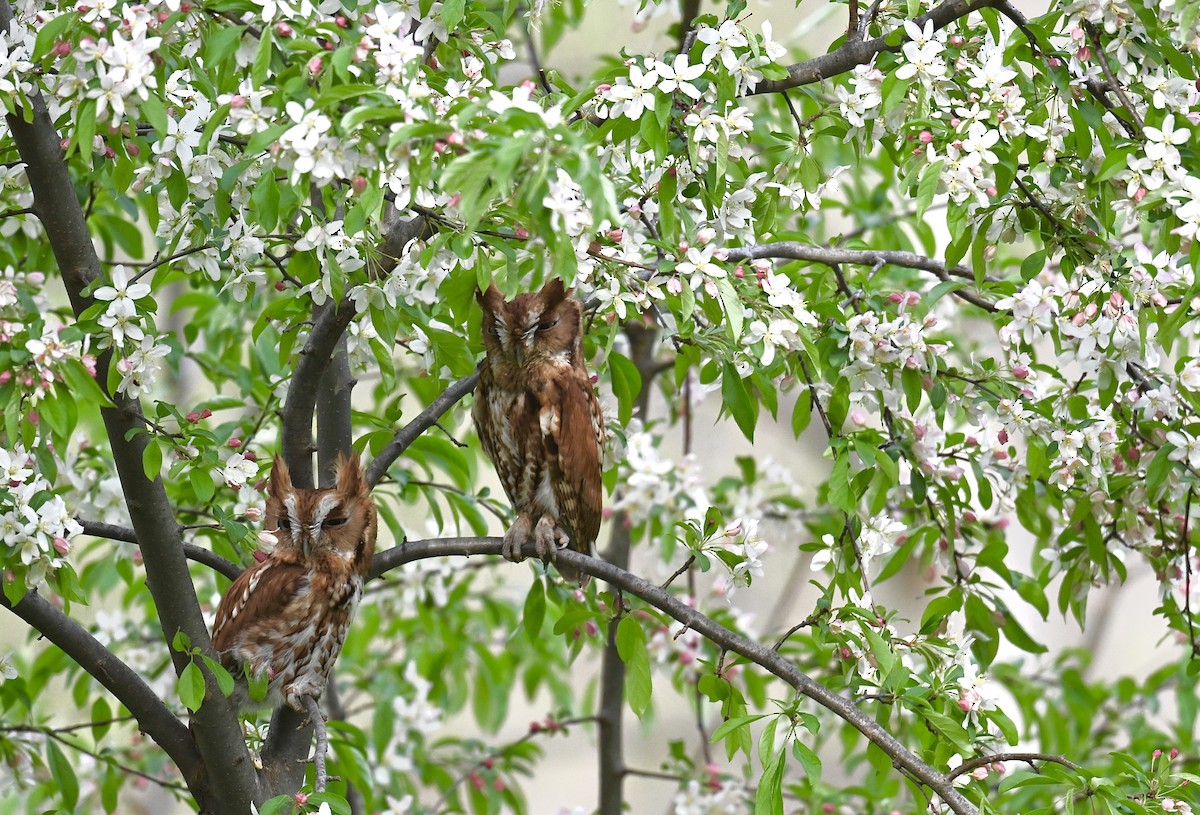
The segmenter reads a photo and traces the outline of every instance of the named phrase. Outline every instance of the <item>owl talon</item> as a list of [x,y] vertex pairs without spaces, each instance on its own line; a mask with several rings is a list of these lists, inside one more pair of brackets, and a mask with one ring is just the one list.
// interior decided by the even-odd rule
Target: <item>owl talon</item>
[[548,515],[543,515],[534,531],[534,539],[537,556],[546,563],[554,562],[559,546],[560,535],[565,537],[564,533],[556,527],[553,519]]
[[525,559],[521,549],[531,536],[532,521],[527,514],[521,514],[504,536],[501,553],[504,558],[516,564]]

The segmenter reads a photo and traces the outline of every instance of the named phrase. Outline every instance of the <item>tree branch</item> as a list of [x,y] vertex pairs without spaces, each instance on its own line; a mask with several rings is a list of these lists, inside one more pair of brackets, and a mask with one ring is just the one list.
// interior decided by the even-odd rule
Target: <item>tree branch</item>
[[29,591],[16,605],[12,605],[4,594],[0,591],[0,604],[22,620],[60,649],[92,676],[132,713],[140,729],[152,738],[167,754],[178,767],[193,794],[199,793],[202,780],[201,758],[187,728],[165,705],[140,676],[77,623],[34,591]]
[[[638,597],[726,650],[738,654],[785,681],[797,691],[824,707],[857,729],[891,758],[896,768],[935,792],[956,815],[979,815],[976,807],[954,787],[950,778],[924,762],[851,701],[814,680],[778,653],[727,628],[696,609],[688,606],[658,586],[613,564],[567,549],[560,549],[556,557],[566,566],[604,581],[614,588]],[[376,557],[372,577],[414,560],[438,557],[484,555],[499,556],[502,544],[502,538],[444,538],[407,542]],[[529,541],[524,550],[525,557],[536,557],[535,545]]]
[[1052,754],[1019,752],[1021,753],[1003,753],[969,759],[947,773],[946,777],[949,781],[963,774],[968,773],[977,768],[999,762],[1020,761],[1030,763],[1032,767],[1034,761],[1041,761],[1059,764],[1069,769],[1077,771],[1081,768],[1064,757]]
[[[182,546],[186,558],[211,568],[231,580],[235,579],[243,571],[241,567],[210,550],[194,544],[184,542]],[[131,543],[137,545],[138,541],[135,531],[127,527],[77,518],[75,519],[82,527],[84,533],[90,536]]]
[[[625,711],[625,688],[626,666],[618,651],[616,638],[621,615],[618,599],[618,608],[608,623],[605,649],[602,657],[598,722],[599,815],[622,815],[624,807],[623,789],[626,772],[623,747],[623,719]],[[638,321],[628,321],[623,328],[630,344],[630,358],[640,374],[641,388],[635,399],[635,414],[645,421],[648,414],[651,385],[657,369],[655,353],[658,328]],[[604,555],[607,561],[624,570],[629,569],[632,535],[626,513],[622,511],[614,514],[609,548]]]
[[[975,280],[974,272],[967,267],[959,266],[948,267],[939,261],[907,251],[875,250],[858,250],[819,246],[791,241],[780,242],[743,247],[724,249],[724,259],[731,261],[749,260],[763,258],[800,260],[831,266],[842,263],[867,266],[890,265],[916,269],[930,273],[941,280],[948,281],[954,278]],[[997,312],[996,306],[976,293],[962,290],[951,292],[956,296],[991,313]]]
[[[315,311],[313,326],[302,350],[289,384],[287,398],[281,413],[281,435],[284,459],[288,462],[293,482],[298,487],[312,487],[314,483],[312,464],[312,427],[320,381],[334,351],[355,314],[354,305],[348,295],[337,303],[329,301]],[[381,277],[394,269],[407,243],[425,233],[427,221],[423,216],[406,219],[397,218],[387,224],[383,240],[379,248],[380,256],[368,263],[368,270],[372,277]]]
[[[148,437],[139,401],[113,392],[113,406],[100,409],[136,536],[141,543],[148,587],[153,598],[166,643],[170,644],[180,630],[193,644],[214,656],[184,555],[182,541],[160,477],[146,479],[142,463]],[[56,259],[75,315],[90,307],[93,299],[83,293],[100,276],[100,263],[61,148],[61,141],[40,93],[29,94],[31,110],[5,116],[34,194],[34,206]],[[216,691],[216,681],[204,668],[209,690],[203,705],[192,720],[194,736],[205,765],[207,788],[222,790],[219,797],[200,794],[200,802],[218,812],[245,813],[257,796],[256,776],[230,701]],[[8,0],[0,0],[0,30],[8,30],[15,16]],[[190,663],[190,656],[172,651],[172,659],[177,673]],[[109,371],[112,354],[106,351],[97,362],[98,370]]]
[[[788,67],[787,79],[763,81],[758,84],[752,95],[779,92],[803,85],[815,83],[851,70],[858,65],[868,63],[878,54],[886,50],[896,50],[900,45],[888,46],[887,35],[870,40],[850,39],[834,51]],[[998,6],[1002,0],[947,0],[926,14],[916,18],[913,23],[922,28],[927,21],[932,21],[935,29],[942,29],[954,21],[981,8]]]
[[384,477],[391,464],[423,433],[438,422],[444,413],[474,389],[478,379],[478,373],[473,373],[454,382],[424,410],[400,430],[378,455],[370,463],[365,470],[365,475],[369,484],[373,487]]

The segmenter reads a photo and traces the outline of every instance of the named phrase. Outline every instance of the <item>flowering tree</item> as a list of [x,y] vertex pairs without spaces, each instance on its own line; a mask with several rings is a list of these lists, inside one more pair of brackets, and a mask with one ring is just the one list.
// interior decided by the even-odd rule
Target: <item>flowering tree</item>
[[[1195,324],[1200,221],[1198,3],[1179,0],[1077,0],[1029,21],[1005,0],[847,2],[845,35],[809,60],[736,1],[711,10],[692,0],[640,9],[677,17],[658,52],[619,57],[585,80],[566,78],[538,56],[578,17],[577,5],[435,1],[341,5],[307,0],[50,4],[1,0],[0,366],[3,604],[31,637],[2,663],[0,749],[11,772],[0,811],[110,811],[151,783],[210,813],[524,811],[522,780],[564,727],[595,729],[602,815],[621,812],[625,778],[646,773],[678,785],[675,812],[1190,812],[1195,777],[1193,510],[1200,473],[1200,371]],[[494,280],[511,296],[554,275],[572,283],[589,308],[586,353],[607,406],[610,537],[598,559],[563,550],[560,561],[597,579],[578,592],[540,565],[515,567],[497,558],[507,505],[494,497],[467,411],[480,345],[475,291]],[[287,707],[240,722],[208,635],[215,600],[258,548],[266,457],[281,450],[298,486],[328,483],[338,453],[363,454],[385,529],[365,600],[324,700],[330,717],[330,791],[312,795],[311,724]],[[1144,680],[1086,675],[1086,653],[1052,653],[1019,616],[1071,615],[1083,623],[1092,588],[1122,581],[1130,569],[1152,570],[1161,585],[1156,615],[1175,633],[1166,667]],[[829,467],[811,493],[788,470],[812,466],[787,455],[710,463],[691,454],[695,408],[708,401],[749,440],[770,419],[821,441]],[[646,718],[670,687],[695,704],[701,748],[663,743],[660,768],[627,767],[622,726],[628,714]],[[740,607],[769,562],[809,556],[819,599],[778,630],[762,630]],[[515,742],[494,739],[516,694],[550,700],[548,716]],[[881,604],[873,587],[918,572],[928,588],[915,620]],[[443,720],[469,710],[484,736],[454,736]],[[1031,557],[1009,546],[1019,527],[1037,542]],[[579,668],[592,654],[602,666],[594,681]],[[44,691],[62,681],[74,706]]]

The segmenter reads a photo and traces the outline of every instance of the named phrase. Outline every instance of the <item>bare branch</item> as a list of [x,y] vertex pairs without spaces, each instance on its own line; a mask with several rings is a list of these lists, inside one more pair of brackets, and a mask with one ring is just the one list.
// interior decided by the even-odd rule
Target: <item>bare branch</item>
[[[558,560],[568,567],[604,581],[615,589],[636,596],[720,646],[747,659],[788,683],[797,691],[834,713],[859,731],[888,755],[899,770],[932,790],[958,815],[977,815],[977,808],[953,786],[951,779],[924,762],[851,701],[814,680],[778,653],[723,626],[697,609],[687,605],[656,585],[613,564],[564,548],[557,553]],[[502,538],[445,538],[407,542],[376,557],[372,575],[376,576],[406,563],[425,558],[481,555],[500,556]],[[535,545],[530,541],[523,552],[528,557],[536,557]]]
[[[884,51],[898,49],[899,45],[889,47],[886,35],[870,40],[850,39],[834,51],[788,67],[787,79],[759,82],[752,95],[777,92],[804,85],[815,83],[851,70],[858,65],[869,63],[876,55]],[[918,27],[923,27],[927,21],[932,21],[935,30],[944,28],[954,21],[980,8],[998,6],[1003,0],[946,0],[941,5],[913,20]]]
[[[765,258],[801,260],[832,266],[841,263],[868,266],[892,265],[925,271],[944,281],[954,278],[975,280],[974,272],[967,267],[959,266],[948,267],[939,261],[907,251],[875,250],[857,250],[813,245],[790,241],[724,249],[725,259],[732,261]],[[991,313],[996,312],[996,307],[980,295],[969,291],[957,290],[952,294]]]
[[[210,550],[194,544],[184,542],[182,546],[186,558],[211,568],[231,580],[235,579],[242,571],[241,567]],[[138,544],[137,535],[133,529],[116,525],[77,518],[85,534],[106,539]]]
[[365,475],[369,484],[374,487],[382,479],[393,462],[424,432],[437,424],[443,414],[474,389],[478,379],[478,373],[473,373],[453,383],[424,410],[400,430],[366,468]]

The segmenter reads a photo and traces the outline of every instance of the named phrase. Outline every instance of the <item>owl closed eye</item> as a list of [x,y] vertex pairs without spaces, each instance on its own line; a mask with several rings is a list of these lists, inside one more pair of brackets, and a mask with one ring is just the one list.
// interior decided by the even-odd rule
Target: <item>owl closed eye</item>
[[[601,457],[604,440],[603,418],[582,353],[582,305],[554,278],[536,292],[524,293],[507,302],[494,284],[479,294],[486,356],[480,367],[473,416],[484,450],[494,464],[517,518],[505,535],[502,552],[509,560],[520,561],[522,547],[532,539],[539,557],[550,561],[562,545],[589,555],[598,534],[602,507]],[[584,581],[574,571],[559,565],[559,571],[569,579]]]
[[[227,669],[268,679],[269,701],[283,700],[297,710],[303,710],[303,697],[319,698],[340,651],[358,603],[375,548],[377,528],[377,512],[357,456],[340,461],[336,486],[328,489],[301,489],[293,486],[287,466],[277,456],[271,472],[265,518],[267,530],[273,532],[278,544],[266,559],[242,572],[223,596],[214,622],[213,643]],[[244,688],[238,700],[241,707],[250,706]]]

